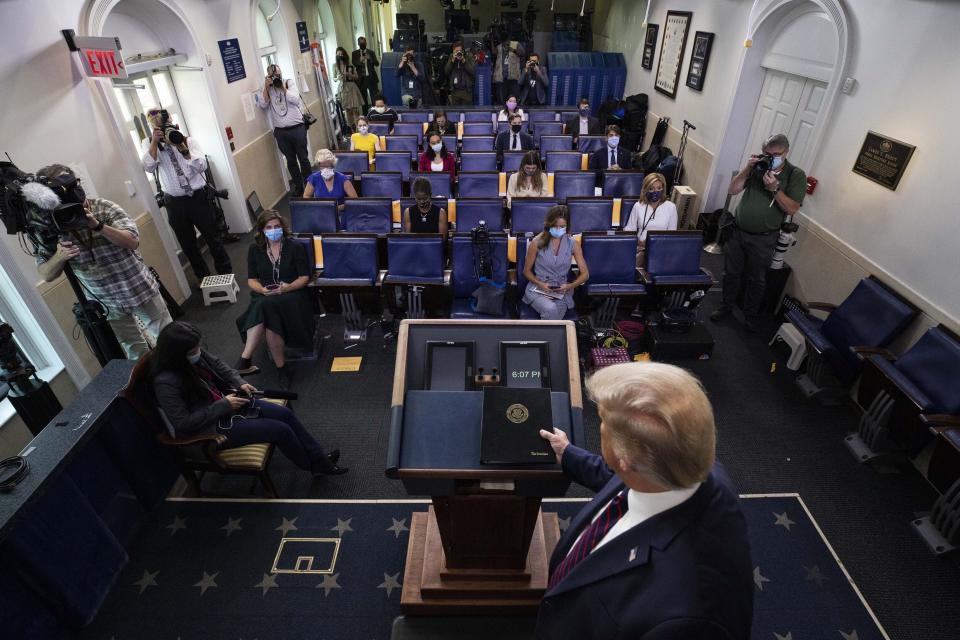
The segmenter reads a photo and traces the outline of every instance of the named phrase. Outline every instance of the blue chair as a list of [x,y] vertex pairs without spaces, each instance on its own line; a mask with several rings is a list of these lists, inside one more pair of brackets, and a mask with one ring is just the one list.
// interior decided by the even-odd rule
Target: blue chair
[[310,282],[314,280],[315,273],[319,266],[317,264],[315,252],[313,235],[308,235],[306,236],[296,236],[292,238],[296,243],[304,247],[307,255],[307,260],[311,270]]
[[369,132],[374,134],[378,136],[387,136],[390,132],[389,130],[390,124],[386,122],[368,122],[369,128]]
[[459,232],[467,232],[478,226],[480,221],[484,221],[488,230],[492,232],[499,232],[503,230],[504,218],[504,204],[501,198],[457,198],[456,203],[456,226]]
[[387,238],[388,269],[383,283],[393,286],[405,287],[407,292],[405,314],[409,318],[424,318],[426,313],[423,296],[426,287],[431,289],[431,295],[444,286],[444,247],[445,239],[438,234],[390,234]]
[[443,141],[447,148],[448,152],[454,153],[454,154],[458,153],[459,142],[456,134],[450,134],[442,136]]
[[570,198],[565,202],[569,208],[570,219],[569,224],[569,232],[574,234],[595,231],[606,231],[612,228],[613,198],[603,198],[587,197],[585,198]]
[[495,136],[489,135],[464,135],[461,140],[461,149],[463,152],[474,151],[492,151],[494,148]]
[[621,199],[621,204],[619,224],[616,226],[621,227],[625,226],[628,221],[633,208],[640,199],[637,197],[626,197]]
[[536,124],[533,133],[537,146],[539,147],[541,137],[546,135],[555,136],[559,136],[563,135],[563,123],[557,122],[541,122]]
[[492,151],[477,152],[475,151],[461,154],[460,159],[461,163],[460,167],[462,172],[488,172],[497,171],[497,162],[496,153]]
[[379,272],[378,255],[378,240],[376,234],[332,234],[323,236],[321,244],[324,259],[323,272],[316,282],[321,292],[321,297],[328,312],[336,312],[338,304],[344,319],[344,342],[356,342],[366,340],[367,324],[364,319],[364,310],[379,312],[379,297],[377,289],[377,281]]
[[463,125],[463,136],[471,135],[478,136],[482,135],[487,136],[492,135],[493,131],[493,127],[492,122],[488,121],[489,122],[465,122]]
[[501,169],[501,172],[514,173],[520,170],[521,162],[527,151],[505,151],[503,155],[503,161]]
[[458,198],[500,197],[500,188],[499,173],[495,172],[461,172],[458,176]]
[[429,123],[432,119],[432,111],[399,110],[398,114],[400,122],[413,123]]
[[[582,171],[582,154],[577,151],[562,150],[564,151],[551,151],[546,154],[546,172],[553,173],[559,171]],[[541,151],[543,153],[542,144]]]
[[444,109],[448,122],[458,122],[461,120],[462,112],[458,111],[453,111]]
[[491,131],[492,129],[492,124],[495,114],[489,110],[485,111],[462,111],[462,122],[467,123],[484,122],[491,123]]
[[560,111],[560,122],[567,122],[571,119],[577,117],[580,113],[577,111]]
[[[534,239],[532,237],[518,236],[516,250],[517,307],[517,315],[520,320],[539,320],[541,316],[531,307],[522,301],[528,282],[524,274],[526,256],[526,252],[528,248],[528,243]],[[578,316],[575,309],[568,309],[563,319],[573,321],[577,320]],[[542,220],[540,228],[542,231]]]
[[423,136],[423,126],[421,122],[411,121],[396,122],[391,136],[415,136],[417,140],[418,145],[422,144]]
[[[477,251],[469,234],[457,234],[452,240],[451,269],[451,286],[453,298],[450,317],[454,319],[484,318],[488,319],[509,317],[505,303],[499,314],[491,315],[478,313],[473,308],[472,294],[480,285],[476,267]],[[491,280],[503,286],[507,286],[507,270],[508,264],[507,239],[506,235],[494,235],[490,241],[490,264],[492,273]]]
[[377,173],[384,172],[399,172],[403,181],[408,181],[411,170],[411,160],[408,152],[404,151],[383,151],[376,154],[376,169]]
[[640,195],[645,174],[639,171],[605,171],[603,174],[603,196],[616,197],[634,196],[635,197]]
[[577,150],[581,153],[591,153],[597,150],[605,148],[607,143],[605,135],[586,135],[584,136],[579,136]]
[[357,198],[345,200],[345,207],[342,217],[342,227],[346,232],[386,234],[392,232],[392,200],[388,198]]
[[[386,172],[377,170],[377,172],[361,174],[361,195],[364,197],[384,197],[392,200],[396,200],[400,198],[402,194],[402,174],[399,172]],[[378,170],[380,164],[378,156]]]
[[336,170],[342,173],[349,173],[354,176],[358,176],[362,173],[369,171],[369,157],[366,151],[339,151],[334,153],[337,158]]
[[510,123],[506,121],[498,121],[495,126],[494,135],[498,135],[503,132],[510,131]]
[[290,211],[290,223],[292,232],[300,234],[320,235],[327,233],[335,233],[338,229],[338,214],[336,201],[331,199],[313,199],[291,198],[289,203]]
[[419,151],[419,145],[418,138],[413,135],[401,136],[391,135],[386,137],[386,151],[407,151],[410,155],[411,161],[416,161]]
[[511,233],[518,237],[526,233],[540,233],[543,229],[544,221],[550,208],[557,204],[556,200],[549,198],[514,198],[512,202],[511,215]]
[[429,181],[431,185],[433,197],[444,198],[450,198],[452,193],[451,186],[450,174],[445,172],[411,172],[410,177],[410,183],[412,187],[414,179],[423,178]]
[[573,140],[572,136],[562,135],[544,135],[539,138],[539,142],[541,155],[556,151],[573,151]]
[[796,380],[807,397],[820,396],[829,399],[840,394],[855,381],[860,371],[860,361],[851,347],[885,347],[908,326],[917,314],[916,308],[871,276],[860,281],[853,291],[839,306],[823,303],[809,303],[808,309],[827,311],[829,315],[825,320],[799,309],[791,310],[787,317],[806,339],[808,357],[806,372]]
[[[399,209],[401,217],[401,227],[402,225],[402,212],[408,208],[416,208],[416,200],[412,197],[403,197],[399,199]],[[435,197],[432,198],[432,203],[446,212],[449,205],[448,198],[444,197]]]
[[[593,326],[604,329],[612,329],[621,300],[629,300],[633,305],[639,297],[646,295],[647,290],[645,285],[638,281],[636,265],[637,240],[634,234],[587,233],[582,234],[581,243],[585,261],[589,267],[590,277],[586,287],[586,293],[589,298],[599,301],[599,305],[593,314]],[[571,210],[571,227],[575,218]]]
[[555,197],[558,201],[562,202],[571,197],[591,197],[595,196],[596,178],[595,172],[573,171],[559,171],[554,173],[554,193]]
[[[708,290],[716,283],[711,273],[700,266],[703,240],[703,231],[678,230],[674,231],[648,231],[645,242],[644,266],[640,270],[641,277],[649,292],[655,309],[661,309],[676,317],[687,316],[690,321],[697,322],[696,310]],[[621,232],[623,237],[632,237],[636,248],[636,235],[632,232]]]
[[541,110],[538,109],[527,112],[529,121],[534,127],[534,131],[539,123],[553,123],[557,122],[557,112],[554,110]]

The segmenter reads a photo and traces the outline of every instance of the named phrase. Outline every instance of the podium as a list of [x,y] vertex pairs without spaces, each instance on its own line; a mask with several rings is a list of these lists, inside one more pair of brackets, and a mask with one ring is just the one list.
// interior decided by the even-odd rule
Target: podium
[[581,385],[574,324],[568,321],[404,320],[399,329],[386,474],[401,481],[409,495],[430,495],[433,503],[426,513],[416,513],[412,519],[400,607],[406,615],[526,615],[535,612],[547,587],[549,558],[560,536],[556,513],[541,513],[541,498],[564,496],[571,482],[556,463],[518,465],[480,464],[483,385],[550,387],[553,425],[564,430],[574,444],[583,445]]

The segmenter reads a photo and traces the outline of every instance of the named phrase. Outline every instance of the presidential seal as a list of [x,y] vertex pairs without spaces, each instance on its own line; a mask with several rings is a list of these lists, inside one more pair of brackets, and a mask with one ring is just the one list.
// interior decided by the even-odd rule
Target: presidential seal
[[520,424],[526,421],[529,416],[529,410],[522,404],[517,403],[509,406],[506,411],[506,416],[509,421],[516,424]]

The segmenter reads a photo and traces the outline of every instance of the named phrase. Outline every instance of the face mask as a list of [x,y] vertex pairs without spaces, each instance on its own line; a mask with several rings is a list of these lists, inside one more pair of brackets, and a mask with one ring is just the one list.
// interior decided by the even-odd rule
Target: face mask
[[774,156],[771,164],[771,168],[775,170],[782,166],[784,159],[782,156]]
[[517,103],[514,101],[508,101],[506,104],[508,110],[512,111],[516,109]]
[[536,168],[531,169],[529,168],[525,168],[524,171],[525,175],[530,176],[532,176],[536,174]]
[[197,353],[193,354],[187,354],[187,359],[190,364],[196,364],[199,360],[201,357],[201,353],[199,350]]
[[581,107],[579,111],[580,115],[584,117],[588,116],[590,113],[590,108],[588,107]]
[[555,238],[562,238],[566,233],[566,228],[551,227],[549,230],[550,235]]
[[281,240],[283,233],[283,228],[275,228],[273,229],[268,229],[264,230],[264,234],[269,241],[274,242]]
[[365,42],[360,44],[359,45],[360,50],[365,50],[366,48],[366,44]]
[[368,131],[368,126],[364,125],[358,125],[358,130],[360,134],[366,134]]
[[607,140],[608,146],[611,148],[616,148],[618,145],[620,140],[619,136],[610,136]]
[[443,145],[442,143],[438,143],[436,144],[432,144],[430,145],[432,150],[436,153],[440,153],[442,149]]
[[374,107],[374,111],[381,114],[385,112],[386,108],[387,107],[381,107],[377,106],[379,107]]
[[511,127],[511,131],[514,133],[518,133],[522,130],[522,125],[520,124],[512,124]]
[[656,191],[652,191],[648,192],[648,202],[658,202],[661,198],[663,193],[661,189]]
[[323,168],[319,171],[321,175],[324,180],[328,180],[334,176],[335,172],[333,168]]

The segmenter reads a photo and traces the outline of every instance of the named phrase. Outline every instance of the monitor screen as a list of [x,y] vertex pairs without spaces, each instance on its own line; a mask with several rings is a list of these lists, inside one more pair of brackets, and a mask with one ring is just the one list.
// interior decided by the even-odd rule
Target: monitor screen
[[549,371],[549,352],[547,343],[540,341],[521,341],[517,342],[501,342],[501,374],[504,386],[516,388],[550,388]]
[[427,350],[425,381],[423,388],[427,390],[450,391],[464,391],[471,390],[473,386],[473,366],[474,342],[431,341],[426,344]]

